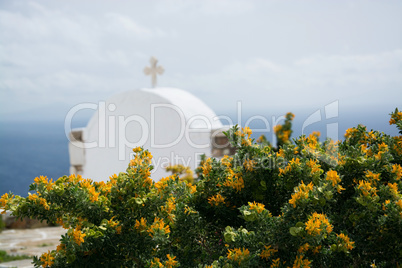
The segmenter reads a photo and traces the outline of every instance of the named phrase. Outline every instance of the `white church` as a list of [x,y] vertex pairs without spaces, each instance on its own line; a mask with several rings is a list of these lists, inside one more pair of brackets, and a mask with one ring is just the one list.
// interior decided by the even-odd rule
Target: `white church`
[[201,155],[205,154],[208,157],[221,157],[226,154],[233,154],[234,150],[222,132],[228,130],[230,126],[223,126],[218,117],[205,103],[187,91],[175,88],[161,87],[156,87],[156,75],[164,72],[163,68],[157,65],[157,60],[151,57],[151,66],[144,69],[145,74],[151,75],[153,88],[145,88],[119,93],[100,103],[97,110],[85,128],[74,129],[69,133],[70,174],[80,174],[85,178],[90,178],[96,181],[105,181],[112,175],[126,170],[133,155],[132,148],[142,146],[152,152],[154,169],[150,177],[157,182],[163,177],[170,175],[164,168],[169,165],[181,164],[194,170],[198,166]]

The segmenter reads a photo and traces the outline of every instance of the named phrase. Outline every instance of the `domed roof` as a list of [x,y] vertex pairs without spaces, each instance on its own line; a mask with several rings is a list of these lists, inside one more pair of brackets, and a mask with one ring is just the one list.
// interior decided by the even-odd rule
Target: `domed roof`
[[162,168],[170,164],[181,164],[195,168],[198,164],[199,156],[203,154],[211,156],[211,130],[222,128],[220,120],[213,111],[202,101],[187,91],[175,88],[144,88],[137,90],[132,90],[114,95],[98,106],[98,111],[91,119],[83,132],[83,142],[91,146],[85,148],[85,158],[82,175],[97,181],[106,179],[115,173],[119,173],[127,168],[132,152],[133,147],[142,146],[150,151],[154,157],[154,170],[152,176],[153,180],[158,180],[165,176],[170,175]]

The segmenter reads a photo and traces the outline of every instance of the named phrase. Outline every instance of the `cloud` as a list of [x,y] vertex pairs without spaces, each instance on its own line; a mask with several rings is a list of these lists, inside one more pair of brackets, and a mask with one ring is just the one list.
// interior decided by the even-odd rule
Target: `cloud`
[[221,92],[226,92],[225,97],[228,103],[233,106],[237,99],[252,103],[252,109],[265,109],[268,104],[270,108],[279,108],[284,105],[288,107],[307,107],[319,104],[324,105],[331,101],[348,98],[362,98],[360,102],[355,105],[367,105],[380,102],[386,102],[388,94],[402,97],[401,87],[402,83],[402,50],[394,50],[382,53],[359,55],[322,55],[307,57],[294,61],[288,64],[280,64],[264,58],[257,58],[249,59],[243,62],[237,61],[222,68],[220,72],[210,74],[185,76],[179,75],[167,79],[167,83],[174,84],[179,87],[193,89],[193,93],[204,92],[199,95],[207,94],[211,96],[213,108],[221,108],[226,104],[222,102]]
[[160,14],[185,14],[190,16],[209,15],[215,16],[226,15],[232,16],[237,15],[254,10],[255,7],[253,1],[239,0],[208,0],[202,1],[176,0],[164,1],[159,2],[155,11]]
[[137,38],[143,39],[147,39],[155,37],[163,37],[168,34],[159,29],[151,29],[140,25],[133,20],[129,17],[121,14],[113,13],[107,13],[105,16],[107,20],[105,27],[109,34],[117,34],[121,36],[126,37],[132,35]]

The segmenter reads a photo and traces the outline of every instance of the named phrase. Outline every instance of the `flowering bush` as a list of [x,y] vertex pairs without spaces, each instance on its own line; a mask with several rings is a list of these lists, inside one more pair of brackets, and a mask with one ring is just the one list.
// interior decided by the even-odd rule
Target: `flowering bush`
[[[402,264],[402,136],[394,137],[375,131],[367,131],[364,126],[348,129],[343,142],[325,141],[320,143],[318,133],[290,140],[292,115],[288,114],[285,126],[276,127],[279,147],[273,149],[262,136],[257,144],[250,138],[251,130],[247,127],[240,131],[236,126],[226,133],[238,152],[232,157],[226,156],[219,160],[212,158],[204,159],[197,170],[198,178],[193,181],[192,173],[183,167],[173,166],[169,169],[173,174],[154,183],[150,177],[152,156],[148,150],[134,148],[135,155],[126,172],[111,176],[107,182],[94,182],[78,175],[64,176],[55,181],[42,176],[37,178],[30,188],[34,193],[25,198],[5,193],[0,200],[1,209],[12,211],[18,217],[33,217],[61,225],[68,231],[61,237],[58,249],[34,258],[35,267],[101,266],[170,267],[347,267],[373,266],[378,267],[395,267]],[[395,124],[402,135],[402,112],[396,110],[391,115],[390,124]]]

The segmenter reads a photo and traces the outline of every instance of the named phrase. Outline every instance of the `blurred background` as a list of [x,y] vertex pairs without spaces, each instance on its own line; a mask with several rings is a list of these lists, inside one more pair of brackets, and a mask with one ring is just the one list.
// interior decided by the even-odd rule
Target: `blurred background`
[[[396,128],[388,125],[389,115],[396,107],[402,108],[402,14],[402,1],[254,1],[247,0],[191,1],[38,1],[0,1],[0,194],[10,191],[25,196],[29,185],[37,175],[47,175],[55,179],[69,172],[68,141],[64,133],[64,118],[71,108],[81,103],[98,103],[119,92],[152,86],[150,77],[143,74],[151,56],[156,56],[166,72],[158,78],[158,86],[181,88],[190,92],[202,100],[220,116],[228,116],[236,123],[245,124],[250,117],[258,115],[266,118],[272,131],[265,133],[270,141],[275,120],[287,112],[295,113],[293,138],[301,133],[302,125],[311,114],[320,111],[323,120],[310,125],[305,131],[320,130],[325,138],[326,124],[338,123],[338,133],[341,140],[346,129],[360,123],[392,135],[397,135]],[[79,112],[73,119],[73,127],[84,127],[94,110]],[[337,102],[337,116],[326,121],[324,106]],[[264,128],[262,120],[254,120],[250,128]],[[241,123],[238,109],[241,102]]]

